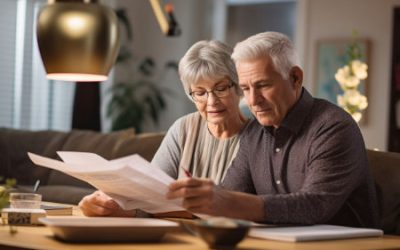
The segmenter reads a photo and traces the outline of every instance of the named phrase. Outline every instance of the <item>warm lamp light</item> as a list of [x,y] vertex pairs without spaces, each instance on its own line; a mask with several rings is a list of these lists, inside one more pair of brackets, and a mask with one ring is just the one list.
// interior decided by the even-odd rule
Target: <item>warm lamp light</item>
[[86,82],[107,80],[109,72],[116,60],[119,49],[119,30],[117,17],[112,9],[97,3],[93,0],[48,0],[48,4],[41,10],[38,16],[37,29],[37,36],[38,44],[43,63],[46,70],[48,79],[71,81],[86,81]]

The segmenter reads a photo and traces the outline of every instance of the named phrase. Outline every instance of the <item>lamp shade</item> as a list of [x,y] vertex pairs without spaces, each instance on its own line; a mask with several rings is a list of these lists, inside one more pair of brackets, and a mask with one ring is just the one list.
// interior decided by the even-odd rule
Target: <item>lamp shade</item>
[[47,5],[39,12],[37,24],[37,39],[40,52],[47,75],[48,79],[71,81],[103,81],[107,79],[109,71],[115,62],[119,49],[119,30],[117,17],[112,9],[100,4],[94,3],[56,1]]

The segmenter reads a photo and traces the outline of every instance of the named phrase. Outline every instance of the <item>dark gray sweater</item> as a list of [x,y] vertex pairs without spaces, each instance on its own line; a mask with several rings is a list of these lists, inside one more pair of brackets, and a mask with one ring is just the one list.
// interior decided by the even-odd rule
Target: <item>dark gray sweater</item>
[[330,224],[363,227],[379,227],[379,217],[377,200],[373,181],[368,164],[364,142],[358,126],[350,116],[340,108],[324,100],[313,98],[304,88],[301,98],[288,113],[280,127],[275,130],[271,127],[263,127],[254,119],[243,134],[239,151],[227,173],[222,186],[229,189],[256,194],[264,200],[265,217],[264,222],[272,223],[307,224]]

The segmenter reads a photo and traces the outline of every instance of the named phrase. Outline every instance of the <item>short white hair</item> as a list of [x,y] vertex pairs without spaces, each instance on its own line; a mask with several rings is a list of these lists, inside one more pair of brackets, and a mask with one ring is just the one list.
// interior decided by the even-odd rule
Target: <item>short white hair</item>
[[213,81],[228,77],[235,87],[237,94],[241,95],[242,93],[238,85],[238,77],[236,71],[235,65],[231,57],[232,51],[233,51],[231,47],[219,41],[213,40],[209,41],[203,40],[192,45],[179,62],[179,75],[186,93],[189,94],[191,90],[191,86],[196,84],[200,81],[204,80],[209,81]]
[[255,60],[269,55],[273,63],[275,70],[279,72],[284,80],[288,80],[290,71],[295,66],[300,67],[299,58],[294,48],[293,44],[287,36],[278,32],[264,32],[252,36],[241,42],[237,43],[232,54],[232,58],[236,64],[240,64],[240,62]]

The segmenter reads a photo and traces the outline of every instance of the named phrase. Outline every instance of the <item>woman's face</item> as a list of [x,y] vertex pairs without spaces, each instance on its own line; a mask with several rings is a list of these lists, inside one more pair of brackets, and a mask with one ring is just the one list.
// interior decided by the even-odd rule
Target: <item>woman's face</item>
[[203,118],[208,122],[215,124],[221,124],[229,122],[232,119],[236,119],[239,114],[239,104],[240,98],[234,86],[228,78],[224,78],[219,80],[211,81],[202,80],[191,86],[191,95],[195,103],[196,107],[200,113]]

